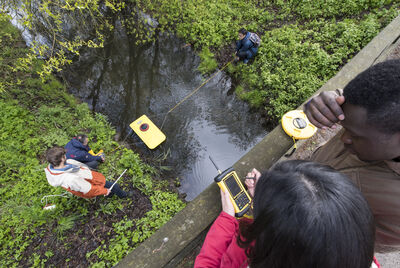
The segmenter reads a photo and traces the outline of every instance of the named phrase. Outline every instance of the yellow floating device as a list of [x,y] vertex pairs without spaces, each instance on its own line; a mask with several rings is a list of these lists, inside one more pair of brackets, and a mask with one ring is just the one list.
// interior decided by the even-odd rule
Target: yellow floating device
[[314,135],[317,130],[317,129],[314,125],[310,123],[306,115],[303,111],[297,110],[292,110],[294,111],[290,111],[283,115],[282,120],[282,126],[284,130],[289,136],[294,138],[295,139],[305,139],[309,138]]
[[166,136],[161,131],[146,115],[143,115],[129,125],[132,129],[146,145],[148,148],[153,149],[162,143],[166,138]]

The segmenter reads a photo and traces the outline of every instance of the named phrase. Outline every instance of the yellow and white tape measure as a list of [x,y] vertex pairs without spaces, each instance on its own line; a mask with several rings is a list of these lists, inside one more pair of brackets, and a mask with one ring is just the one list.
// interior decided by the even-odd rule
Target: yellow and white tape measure
[[295,139],[305,139],[309,138],[314,135],[317,130],[317,129],[314,125],[310,123],[306,115],[303,111],[299,110],[292,110],[294,111],[290,111],[283,115],[282,120],[282,126],[284,130],[289,136],[294,138]]
[[306,115],[303,111],[299,110],[292,110],[283,115],[281,123],[282,123],[282,127],[286,134],[290,136],[293,140],[294,146],[293,150],[289,153],[284,156],[288,157],[291,156],[297,148],[296,144],[296,140],[301,139],[305,139],[309,138],[314,135],[317,129],[314,125],[310,123]]

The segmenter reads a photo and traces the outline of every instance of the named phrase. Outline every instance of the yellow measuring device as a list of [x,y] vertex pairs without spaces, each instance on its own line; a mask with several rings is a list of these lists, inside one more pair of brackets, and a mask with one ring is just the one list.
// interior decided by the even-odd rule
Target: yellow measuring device
[[283,115],[282,120],[282,126],[284,130],[289,136],[294,138],[297,139],[305,139],[309,138],[314,135],[317,130],[317,129],[314,125],[310,123],[306,115],[303,111],[299,110],[292,110],[294,111],[290,111]]
[[132,129],[146,145],[148,148],[153,149],[162,143],[166,138],[165,134],[145,115],[143,115],[129,125]]
[[296,140],[307,139],[314,135],[318,128],[309,122],[306,115],[303,111],[297,110],[293,110],[283,115],[282,120],[282,127],[285,132],[291,137],[295,138]]
[[310,123],[306,115],[303,111],[299,110],[292,110],[283,115],[281,122],[283,130],[292,138],[294,142],[294,146],[293,150],[289,153],[284,156],[288,157],[291,156],[297,148],[296,143],[296,139],[305,139],[309,138],[314,135],[317,129],[314,125]]
[[245,189],[237,174],[232,167],[222,172],[218,168],[211,156],[209,158],[216,168],[219,173],[214,179],[218,186],[226,193],[228,193],[232,204],[233,204],[235,211],[235,217],[239,218],[244,216],[251,207],[251,197]]

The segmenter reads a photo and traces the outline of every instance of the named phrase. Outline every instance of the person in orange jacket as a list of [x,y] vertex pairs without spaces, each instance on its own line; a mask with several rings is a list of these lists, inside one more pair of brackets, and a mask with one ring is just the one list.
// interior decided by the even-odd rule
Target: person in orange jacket
[[104,175],[98,172],[90,170],[90,168],[84,164],[75,160],[66,158],[66,150],[62,147],[58,146],[54,146],[47,151],[46,156],[47,161],[50,163],[45,169],[46,177],[50,185],[56,187],[60,186],[75,195],[85,198],[91,198],[99,195],[110,196],[114,194],[121,198],[124,198],[128,196],[132,197],[134,192],[124,192],[117,183],[111,190],[109,189],[114,182],[106,181]]

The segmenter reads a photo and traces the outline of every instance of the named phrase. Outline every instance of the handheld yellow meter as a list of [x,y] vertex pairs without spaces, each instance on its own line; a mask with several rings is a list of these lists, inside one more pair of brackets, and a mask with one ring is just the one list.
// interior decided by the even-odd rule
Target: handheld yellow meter
[[223,172],[220,171],[211,157],[209,157],[212,162],[220,174],[213,179],[223,191],[228,193],[235,210],[235,217],[243,217],[250,208],[251,206],[251,198],[241,182],[237,174],[233,168],[229,168]]

